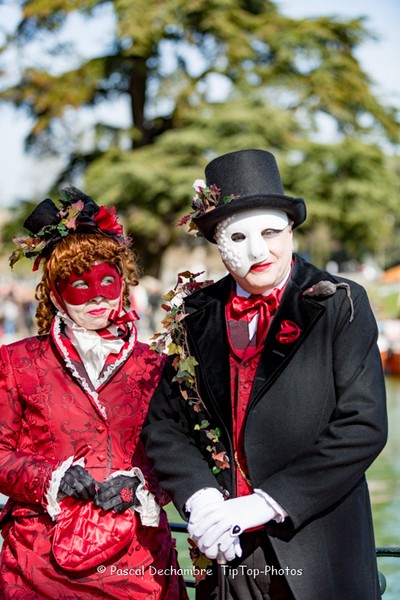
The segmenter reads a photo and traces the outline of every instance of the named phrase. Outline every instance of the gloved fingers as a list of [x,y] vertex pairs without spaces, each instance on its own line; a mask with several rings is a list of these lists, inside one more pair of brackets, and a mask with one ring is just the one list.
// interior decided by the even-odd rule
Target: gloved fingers
[[117,496],[113,496],[112,498],[108,498],[107,500],[99,498],[96,494],[96,496],[94,502],[95,504],[104,510],[109,510],[114,508],[121,503],[121,499]]
[[96,505],[103,509],[107,511],[112,509],[119,514],[123,512],[127,509],[134,505],[134,502],[122,502],[119,497],[115,497],[106,502],[96,502]]
[[99,485],[94,500],[95,504],[105,510],[113,509],[117,512],[120,513],[137,503],[137,499],[135,493],[140,482],[137,477],[117,476]]
[[102,502],[106,502],[114,497],[119,497],[119,495],[124,488],[130,489],[132,492],[132,497],[138,486],[139,482],[138,478],[134,477],[122,476],[117,476],[99,484],[97,489],[96,498]]
[[231,527],[229,522],[223,521],[207,529],[203,535],[198,538],[204,546],[211,546],[218,542],[220,543],[222,536],[226,535],[231,537],[229,532]]
[[209,558],[212,559],[216,559],[219,551],[219,548],[217,543],[211,546],[205,546],[200,543],[202,542],[198,542],[197,544],[200,551],[204,554]]
[[73,488],[66,482],[62,480],[61,480],[59,488],[59,491],[63,493],[65,495],[79,500],[81,498],[80,493]]
[[194,538],[198,538],[202,536],[212,527],[218,524],[220,521],[217,514],[215,517],[211,514],[201,520],[195,522],[189,521],[188,526],[188,530],[190,537]]
[[196,492],[190,497],[188,499],[186,504],[187,504],[189,512],[197,511],[199,509],[204,506],[208,507],[213,504],[218,503],[224,502],[224,498],[219,490],[215,488],[204,488]]
[[76,482],[80,483],[87,491],[88,497],[92,497],[95,493],[95,489],[96,483],[95,479],[92,477],[88,471],[79,465],[74,465],[68,469],[66,473],[67,477],[71,476],[75,478]]
[[[239,539],[230,537],[229,534],[225,534],[220,540],[213,544],[204,544],[201,538],[197,543],[199,550],[209,558],[214,559],[221,556],[228,562],[233,560],[237,557],[242,557],[242,550]],[[222,546],[221,544],[222,539]]]
[[217,505],[212,505],[208,509],[204,508],[198,511],[191,513],[189,519],[189,523],[193,525],[202,526],[206,529],[211,526],[219,522],[224,516],[225,511],[223,506]]
[[[229,530],[221,536],[218,543],[220,548],[221,552],[225,553],[230,546],[234,547],[236,552],[236,550],[240,551],[240,556],[241,554],[241,550],[240,539],[237,537],[232,537]],[[239,554],[235,555],[239,556]]]
[[226,562],[228,562],[233,561],[236,557],[234,543],[231,543],[223,552],[220,548],[220,552],[224,558]]
[[233,547],[234,542],[236,538],[232,537],[229,532],[225,532],[224,534],[220,536],[219,541],[218,541],[221,552],[225,553],[231,545]]
[[215,503],[208,506],[199,507],[197,510],[195,508],[190,514],[190,522],[197,522],[206,518],[210,518],[218,519],[218,515],[223,514],[223,507],[221,507],[221,503]]
[[108,481],[99,485],[95,497],[95,504],[103,504],[108,502],[116,498],[120,501],[119,494],[120,490],[113,486],[107,485]]
[[233,542],[229,543],[231,544],[223,550],[222,549],[220,544],[220,552],[227,562],[229,562],[233,560],[237,557],[241,558],[242,554],[242,550],[239,539],[238,538],[234,538]]
[[221,521],[216,519],[217,520],[211,519],[212,520],[206,519],[207,520],[203,520],[192,524],[189,520],[188,528],[188,532],[190,536],[194,539],[198,539],[205,535],[211,528],[218,526]]
[[234,548],[236,557],[240,558],[241,557],[243,553],[239,538],[235,538],[234,541]]
[[60,483],[60,490],[64,493],[78,499],[89,499],[94,497],[95,491],[96,481],[84,468],[79,465],[72,465],[65,473]]
[[133,498],[132,501],[126,502],[122,501],[118,495],[111,498],[106,501],[99,499],[95,496],[94,503],[105,511],[113,509],[115,512],[120,513],[124,512],[127,509],[136,504],[136,498]]
[[131,508],[134,504],[135,506],[135,501],[134,503],[130,502],[129,503],[125,502],[123,502],[118,505],[114,507],[114,511],[119,514],[122,513],[129,508]]

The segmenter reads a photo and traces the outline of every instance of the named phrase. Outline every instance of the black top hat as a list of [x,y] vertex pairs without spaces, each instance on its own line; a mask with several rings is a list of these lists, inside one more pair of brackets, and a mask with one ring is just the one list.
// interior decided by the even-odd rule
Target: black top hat
[[255,208],[267,208],[280,210],[288,214],[293,221],[293,228],[299,225],[306,219],[306,207],[303,199],[284,195],[284,191],[275,157],[270,152],[257,149],[248,149],[225,154],[211,161],[205,169],[206,181],[207,186],[216,185],[220,190],[220,199],[233,196],[229,202],[222,202],[213,209],[193,217],[193,221],[205,238],[215,244],[214,233],[216,225],[225,218],[238,212]]

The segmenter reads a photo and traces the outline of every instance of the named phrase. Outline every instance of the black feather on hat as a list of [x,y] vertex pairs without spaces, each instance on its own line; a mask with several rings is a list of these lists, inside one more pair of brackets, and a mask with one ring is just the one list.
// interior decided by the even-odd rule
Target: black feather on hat
[[303,198],[285,196],[277,163],[273,154],[267,151],[256,149],[249,149],[228,153],[216,158],[209,163],[205,170],[207,188],[215,194],[217,189],[219,201],[205,210],[196,210],[192,215],[192,220],[194,224],[207,240],[215,243],[214,236],[216,225],[227,217],[242,211],[257,208],[262,208],[280,210],[286,213],[293,222],[293,228],[299,225],[306,219],[306,207]]

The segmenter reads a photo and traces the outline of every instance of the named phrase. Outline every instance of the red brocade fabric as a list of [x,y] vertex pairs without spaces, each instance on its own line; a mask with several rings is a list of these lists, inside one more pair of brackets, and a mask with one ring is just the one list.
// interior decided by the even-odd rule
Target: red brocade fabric
[[[271,321],[278,307],[284,288],[273,290],[270,295],[245,298],[238,296],[233,292],[226,306],[226,316],[227,330],[230,348],[230,365],[231,397],[234,450],[235,454],[236,496],[250,495],[253,491],[249,479],[243,444],[243,437],[244,425],[247,409],[251,394],[255,375],[263,347],[263,343]],[[259,319],[256,335],[249,339],[249,323],[258,313]]]
[[[232,406],[233,439],[234,448],[236,459],[235,464],[236,486],[235,492],[237,496],[244,496],[252,493],[253,489],[246,480],[248,473],[247,465],[243,447],[243,439],[244,423],[255,374],[261,354],[261,348],[254,352],[252,357],[241,362],[231,351],[230,356],[231,390]],[[239,470],[237,462],[240,466]]]
[[[159,380],[164,358],[137,341],[132,350],[96,391],[85,383],[84,373],[74,375],[76,361],[72,360],[68,368],[51,336],[29,338],[0,348],[0,492],[10,497],[0,519],[4,540],[0,560],[0,600],[98,600],[188,600],[181,579],[167,571],[178,568],[174,541],[171,537],[166,514],[161,510],[159,527],[146,527],[141,524],[140,516],[134,512],[134,538],[98,566],[74,572],[58,566],[52,551],[55,523],[46,511],[46,491],[53,471],[69,457],[79,455],[83,448],[87,471],[100,483],[116,471],[127,471],[133,466],[140,468],[145,478],[148,489],[154,494],[160,507],[169,500],[158,485],[139,438],[139,434],[146,415],[149,401]],[[82,533],[78,555],[86,554],[85,528],[92,526],[87,519],[82,521]],[[113,536],[116,531],[104,529],[105,523],[99,534]]]

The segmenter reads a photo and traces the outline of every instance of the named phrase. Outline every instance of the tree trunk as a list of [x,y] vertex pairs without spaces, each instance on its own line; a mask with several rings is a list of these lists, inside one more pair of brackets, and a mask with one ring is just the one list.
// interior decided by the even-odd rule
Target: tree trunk
[[146,98],[147,84],[147,76],[148,74],[145,57],[134,57],[133,62],[128,92],[130,96],[131,102],[132,121],[134,126],[141,134],[140,138],[133,137],[132,142],[132,149],[144,146],[148,143],[148,134],[145,128],[144,110]]

